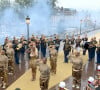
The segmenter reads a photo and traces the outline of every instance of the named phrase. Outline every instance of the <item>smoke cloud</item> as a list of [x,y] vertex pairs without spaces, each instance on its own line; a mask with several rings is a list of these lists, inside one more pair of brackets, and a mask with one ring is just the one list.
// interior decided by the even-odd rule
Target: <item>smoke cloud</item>
[[[69,16],[65,14],[61,13],[56,13],[52,7],[49,3],[48,0],[37,0],[32,4],[33,5],[28,7],[22,6],[21,6],[17,3],[15,3],[15,0],[13,0],[9,7],[8,5],[4,8],[0,9],[0,40],[2,40],[1,43],[3,43],[4,38],[7,36],[11,38],[14,36],[20,37],[22,34],[26,36],[27,34],[27,29],[25,21],[26,16],[28,15],[30,18],[30,37],[32,34],[39,35],[43,34],[47,35],[51,35],[56,33],[60,33],[60,34],[65,31],[63,30],[69,30],[66,28],[80,28],[80,20],[83,19],[83,22],[86,16],[87,16],[91,19],[91,23],[94,23],[95,19],[96,21],[96,26],[98,22],[99,24],[99,14],[100,12],[88,12],[88,13],[85,11],[77,12],[77,13],[73,15],[69,15]],[[84,22],[82,24],[82,30],[87,27],[85,25]],[[90,24],[89,26],[91,26]]]

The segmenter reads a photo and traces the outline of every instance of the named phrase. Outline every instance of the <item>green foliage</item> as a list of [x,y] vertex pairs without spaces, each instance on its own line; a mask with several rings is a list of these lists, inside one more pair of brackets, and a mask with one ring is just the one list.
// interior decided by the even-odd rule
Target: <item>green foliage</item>
[[49,4],[54,8],[56,6],[55,2],[57,2],[57,0],[48,0]]
[[8,0],[0,0],[0,10],[4,10],[6,8],[10,5]]
[[8,6],[9,2],[5,0],[0,0],[0,7],[4,7]]
[[32,6],[34,0],[15,0],[15,2],[19,4],[21,6],[26,6],[27,7]]
[[53,7],[56,6],[55,3],[57,0],[51,0],[52,2]]

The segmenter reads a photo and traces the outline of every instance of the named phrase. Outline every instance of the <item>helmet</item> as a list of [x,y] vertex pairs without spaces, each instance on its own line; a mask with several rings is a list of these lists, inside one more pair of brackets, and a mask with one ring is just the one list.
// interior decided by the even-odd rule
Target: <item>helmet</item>
[[89,84],[93,82],[94,80],[94,78],[93,77],[89,77],[88,82]]
[[97,68],[97,71],[100,71],[100,64]]
[[60,88],[65,88],[65,82],[60,82],[59,85]]

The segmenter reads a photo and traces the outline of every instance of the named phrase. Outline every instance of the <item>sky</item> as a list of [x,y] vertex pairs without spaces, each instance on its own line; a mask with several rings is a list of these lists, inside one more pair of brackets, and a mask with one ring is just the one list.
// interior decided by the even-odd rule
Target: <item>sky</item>
[[55,5],[62,7],[63,6],[65,8],[69,8],[82,9],[96,10],[100,9],[100,0],[58,0],[57,4]]

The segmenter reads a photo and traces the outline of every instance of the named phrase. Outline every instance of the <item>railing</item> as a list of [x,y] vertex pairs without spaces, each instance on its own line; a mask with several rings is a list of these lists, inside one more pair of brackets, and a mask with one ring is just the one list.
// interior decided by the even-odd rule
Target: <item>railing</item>
[[[58,36],[63,36],[64,39],[66,35],[72,36],[73,34],[73,32],[74,32],[74,36],[76,36],[86,34],[91,32],[94,31],[100,30],[100,27],[96,27],[95,29],[93,28],[89,29],[85,30],[87,29],[83,30],[82,31],[80,34],[80,29],[78,29],[78,30],[70,32],[69,32],[69,30],[67,34],[63,32],[59,34],[61,35]],[[68,34],[70,33],[71,35]],[[75,32],[76,32],[76,33],[75,34]]]

